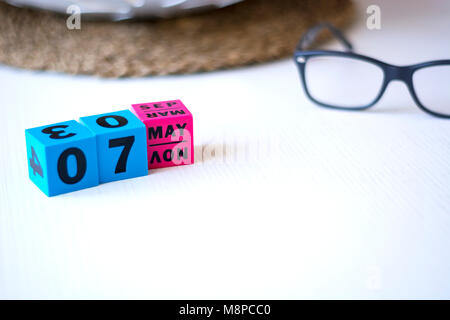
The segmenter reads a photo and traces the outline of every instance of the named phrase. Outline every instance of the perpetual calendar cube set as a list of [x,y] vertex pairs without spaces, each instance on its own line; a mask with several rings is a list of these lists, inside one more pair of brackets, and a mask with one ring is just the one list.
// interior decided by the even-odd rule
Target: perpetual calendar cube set
[[148,175],[148,169],[168,167],[194,163],[193,132],[193,116],[180,100],[167,101],[138,104],[133,104],[131,109],[80,118],[78,122],[74,120],[33,128],[25,130],[29,173],[30,178],[48,197],[95,186],[102,183]]

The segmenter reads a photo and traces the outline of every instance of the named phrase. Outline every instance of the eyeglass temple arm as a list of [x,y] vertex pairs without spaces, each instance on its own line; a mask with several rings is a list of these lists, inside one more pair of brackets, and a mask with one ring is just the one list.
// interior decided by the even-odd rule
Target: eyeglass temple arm
[[321,23],[311,28],[303,35],[298,44],[296,48],[297,51],[305,51],[308,47],[312,45],[316,39],[319,33],[325,29],[328,29],[333,35],[336,38],[343,44],[347,51],[353,51],[353,47],[351,43],[346,39],[342,32],[332,25],[328,23]]

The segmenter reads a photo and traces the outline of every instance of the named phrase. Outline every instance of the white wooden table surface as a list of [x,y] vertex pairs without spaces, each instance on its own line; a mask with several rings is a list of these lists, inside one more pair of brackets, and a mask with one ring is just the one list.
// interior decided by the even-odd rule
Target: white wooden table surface
[[[0,65],[0,298],[254,298],[450,298],[450,121],[431,117],[417,109],[403,84],[393,83],[379,104],[371,111],[355,113],[325,110],[310,103],[302,91],[295,66],[290,60],[235,70],[194,75],[114,80],[26,71]],[[145,177],[101,185],[94,188],[48,198],[28,180],[24,129],[126,108],[132,103],[164,100],[181,98],[195,116],[196,165],[152,171]],[[405,64],[450,57],[450,3],[445,1],[367,1],[358,1],[360,20],[348,33],[358,51],[395,64]],[[379,4],[382,11],[382,29],[370,31],[365,27],[366,9],[369,4]]]

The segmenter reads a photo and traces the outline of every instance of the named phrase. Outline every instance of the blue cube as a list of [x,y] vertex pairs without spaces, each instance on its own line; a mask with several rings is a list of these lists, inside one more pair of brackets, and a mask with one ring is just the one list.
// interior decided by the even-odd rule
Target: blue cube
[[115,112],[80,118],[80,121],[96,136],[99,174],[99,181],[102,183],[147,175],[148,174],[147,161],[147,139],[145,126],[129,109]]
[[29,173],[30,178],[47,196],[51,196],[74,191],[98,185],[99,181],[97,162],[96,140],[94,135],[84,126],[74,120],[25,130]]

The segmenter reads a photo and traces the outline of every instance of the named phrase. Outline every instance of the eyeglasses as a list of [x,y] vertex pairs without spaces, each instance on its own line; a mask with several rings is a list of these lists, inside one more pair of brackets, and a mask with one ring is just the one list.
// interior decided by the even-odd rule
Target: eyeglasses
[[[391,81],[398,80],[406,84],[412,97],[419,108],[428,113],[437,117],[450,118],[450,60],[443,60],[431,61],[408,66],[394,66],[366,56],[354,53],[352,45],[343,35],[340,31],[330,24],[324,23],[312,28],[306,32],[299,42],[294,53],[294,59],[299,69],[300,75],[304,90],[309,98],[318,105],[331,108],[349,110],[363,110],[369,108],[379,101]],[[347,51],[331,51],[327,50],[309,51],[304,50],[312,44],[322,29],[328,29],[345,47]]]

